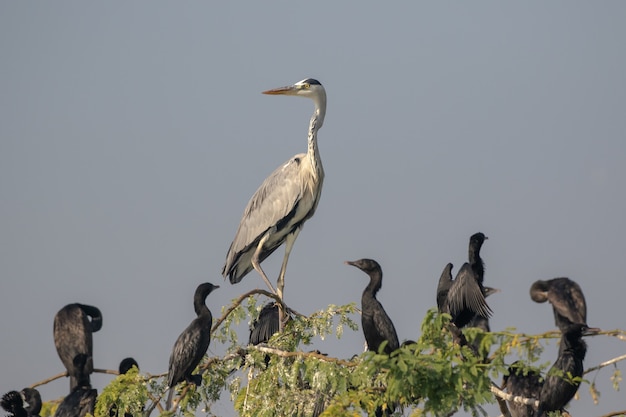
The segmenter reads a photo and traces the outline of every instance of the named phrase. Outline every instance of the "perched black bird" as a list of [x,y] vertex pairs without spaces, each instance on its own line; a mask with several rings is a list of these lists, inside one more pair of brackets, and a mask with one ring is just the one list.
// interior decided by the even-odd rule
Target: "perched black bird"
[[537,417],[545,417],[547,412],[560,410],[573,398],[577,391],[581,381],[572,381],[572,378],[582,377],[584,369],[583,364],[587,348],[586,343],[582,340],[582,336],[596,333],[599,329],[590,329],[585,324],[574,323],[567,326],[563,332],[559,347],[559,351],[557,359],[546,375],[539,397],[540,405],[537,413]]
[[69,395],[65,397],[55,412],[54,417],[83,417],[89,414],[93,415],[97,396],[97,390],[87,387],[77,386]]
[[452,317],[451,322],[459,329],[469,324],[472,319],[477,315],[487,318],[491,317],[491,310],[485,300],[485,290],[481,282],[477,280],[476,276],[469,263],[464,263],[453,281],[451,273],[452,265],[450,262],[444,269],[440,278],[437,290],[437,300],[440,311],[450,314]]
[[[532,399],[538,399],[543,385],[543,380],[539,372],[533,369],[526,369],[525,371],[521,361],[515,361],[508,369],[508,375],[504,375],[502,388],[512,395]],[[521,404],[512,401],[508,401],[508,408],[512,417],[537,417],[537,411],[534,406]]]
[[137,361],[134,358],[130,357],[123,359],[120,363],[118,368],[119,374],[126,374],[133,366],[137,367],[138,370],[139,368]]
[[6,411],[10,413],[8,417],[27,417],[28,413],[24,407],[23,399],[20,393],[16,391],[9,391],[3,395],[0,401],[0,406]]
[[70,377],[70,391],[76,387],[78,374],[73,364],[74,360],[77,356],[82,354],[86,356],[86,362],[84,372],[91,374],[93,371],[93,348],[92,333],[100,330],[102,326],[102,315],[99,309],[95,307],[83,304],[73,303],[65,306],[57,313],[54,319],[54,340],[57,352],[67,371]]
[[168,386],[170,389],[166,405],[168,411],[171,407],[171,402],[174,391],[174,387],[180,382],[185,381],[199,385],[201,384],[201,375],[192,375],[192,373],[207,351],[211,338],[212,314],[205,304],[206,298],[212,291],[220,287],[209,283],[203,283],[196,288],[194,296],[194,308],[197,316],[191,323],[179,336],[174,345],[169,361]]
[[477,232],[470,237],[468,248],[468,262],[462,266],[454,280],[452,278],[452,263],[447,263],[440,277],[437,289],[437,303],[439,311],[449,313],[452,317],[452,323],[459,329],[472,323],[474,327],[488,327],[488,319],[491,315],[491,310],[485,300],[487,296],[500,290],[483,286],[485,268],[484,263],[480,255],[480,251],[484,242],[487,238],[483,233]]
[[530,289],[530,295],[532,300],[538,303],[543,303],[548,301],[552,304],[555,319],[555,323],[559,329],[563,332],[567,329],[569,325],[574,323],[587,325],[587,320],[586,304],[584,296],[580,286],[575,282],[568,278],[556,278],[544,281],[540,280],[533,283]]
[[24,407],[27,412],[29,417],[38,417],[42,407],[42,401],[40,393],[37,389],[27,387],[22,390],[21,394],[25,404]]
[[[126,374],[133,366],[139,369],[137,361],[133,357],[129,357],[122,360],[119,365],[118,370],[120,375]],[[117,404],[113,404],[109,409],[109,417],[118,417],[119,413]],[[124,417],[134,417],[131,413],[124,412]]]
[[385,341],[387,341],[384,351],[387,355],[399,348],[399,340],[394,326],[391,320],[380,303],[376,298],[376,294],[382,286],[382,271],[380,265],[375,261],[371,259],[362,259],[355,261],[347,261],[344,263],[357,267],[369,275],[370,281],[362,295],[362,327],[369,351],[378,352],[380,345]]
[[264,306],[259,314],[259,317],[254,321],[250,330],[249,340],[249,344],[256,345],[268,342],[273,335],[279,331],[279,308],[277,304],[273,302],[269,302]]
[[87,414],[94,414],[94,409],[97,396],[97,390],[92,388],[90,382],[90,373],[87,369],[88,363],[88,359],[87,355],[80,353],[74,359],[72,365],[76,372],[76,386],[71,390],[70,394],[66,396],[58,407],[55,413],[55,417],[83,417]]

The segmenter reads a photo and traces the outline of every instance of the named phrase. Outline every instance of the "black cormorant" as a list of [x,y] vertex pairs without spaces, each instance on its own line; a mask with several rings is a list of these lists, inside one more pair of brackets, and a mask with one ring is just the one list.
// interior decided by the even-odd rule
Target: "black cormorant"
[[249,340],[249,344],[256,345],[268,342],[273,335],[279,331],[279,310],[278,305],[274,302],[270,302],[265,305],[260,312],[258,318],[253,323],[250,330]]
[[[126,374],[133,366],[139,369],[137,361],[133,357],[129,357],[122,360],[119,365],[118,370],[120,375]],[[119,416],[117,404],[113,404],[109,409],[109,417],[115,417]],[[133,417],[132,413],[128,413],[124,412],[124,417]]]
[[[508,369],[508,375],[504,375],[502,387],[507,393],[529,399],[538,399],[543,384],[543,380],[539,372],[531,368],[524,369],[523,365],[521,361],[515,361]],[[512,417],[537,417],[537,411],[535,407],[531,405],[526,405],[511,401],[507,401],[509,411]]]
[[33,388],[27,387],[22,390],[21,394],[25,404],[24,406],[27,412],[29,417],[38,417],[42,407],[42,401],[41,396],[38,390]]
[[90,374],[93,372],[93,350],[92,333],[100,330],[102,323],[102,316],[100,310],[95,307],[77,303],[64,306],[56,315],[54,321],[54,340],[57,352],[67,371],[70,377],[70,391],[77,386],[77,371],[73,364],[74,358],[82,354],[87,357],[84,371]]
[[486,239],[488,239],[483,233],[479,232],[472,235],[469,242],[468,249],[468,260],[472,269],[476,275],[476,279],[482,284],[484,279],[484,263],[480,255],[480,251],[483,244]]
[[16,391],[9,391],[3,395],[0,401],[0,406],[6,411],[10,413],[9,417],[27,417],[28,413],[24,407],[23,399],[20,393]]
[[499,290],[483,286],[484,276],[484,263],[480,255],[480,249],[487,238],[483,233],[479,232],[471,235],[468,246],[468,262],[462,266],[454,280],[452,278],[452,264],[448,263],[444,268],[440,277],[437,289],[437,303],[439,311],[449,313],[452,317],[451,322],[459,329],[473,322],[473,327],[479,327],[488,326],[488,319],[491,315],[491,310],[485,300],[487,296]]
[[134,358],[130,357],[123,359],[120,363],[118,368],[119,374],[126,374],[133,366],[137,367],[138,370],[139,368],[137,361]]
[[477,315],[487,318],[491,317],[491,310],[485,300],[485,291],[481,282],[478,281],[474,272],[469,263],[464,263],[454,280],[452,280],[451,269],[453,265],[449,263],[444,269],[439,281],[437,292],[437,301],[441,311],[452,316],[451,322],[459,329],[465,326]]
[[87,370],[88,357],[84,354],[78,354],[74,359],[72,364],[76,372],[76,385],[64,399],[58,407],[55,413],[54,417],[83,417],[87,414],[94,414],[94,409],[97,396],[97,390],[92,388],[90,382],[90,374]]
[[530,289],[530,295],[532,300],[538,303],[543,303],[548,301],[552,304],[555,320],[555,324],[563,333],[570,324],[574,323],[587,325],[586,316],[586,305],[584,296],[580,286],[575,282],[568,278],[563,277],[546,280],[539,280],[533,283]]
[[[590,329],[585,324],[574,323],[567,326],[563,331],[559,347],[559,351],[557,359],[546,375],[539,397],[540,404],[537,417],[545,417],[547,412],[560,410],[573,398],[577,391],[580,384],[580,378],[584,372],[583,363],[586,353],[586,343],[582,340],[582,336],[596,333],[599,329]],[[578,381],[572,381],[573,378],[578,378]]]
[[192,373],[207,351],[211,337],[212,315],[205,303],[206,297],[214,290],[220,287],[209,283],[203,283],[196,288],[194,296],[194,308],[197,316],[191,323],[179,336],[175,343],[171,354],[169,363],[168,380],[169,393],[166,405],[168,411],[171,407],[171,402],[176,384],[185,381],[199,385],[201,384],[201,375],[192,375]]
[[369,351],[378,352],[380,345],[385,341],[387,341],[384,352],[388,354],[399,348],[399,340],[394,326],[391,320],[380,303],[376,298],[376,294],[382,286],[382,270],[379,264],[375,261],[371,259],[362,259],[355,261],[346,261],[346,264],[354,266],[360,269],[369,275],[370,281],[362,295],[362,327]]

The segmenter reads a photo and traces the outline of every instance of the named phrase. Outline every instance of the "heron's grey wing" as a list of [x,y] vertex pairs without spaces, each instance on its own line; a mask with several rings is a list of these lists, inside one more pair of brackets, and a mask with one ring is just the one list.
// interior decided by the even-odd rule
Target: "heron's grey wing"
[[380,309],[376,309],[374,313],[373,320],[376,328],[379,334],[380,334],[388,341],[387,348],[390,352],[395,350],[399,348],[399,340],[393,323],[389,317],[380,303]]
[[486,318],[491,317],[492,312],[485,300],[484,296],[473,271],[468,263],[464,263],[457,275],[448,293],[447,297],[450,314],[454,317],[465,308],[469,308],[473,312]]
[[245,209],[236,234],[229,249],[223,271],[224,276],[229,274],[241,253],[257,245],[259,241],[267,231],[289,216],[297,205],[303,192],[299,178],[300,165],[306,154],[298,154],[279,167],[267,177],[249,201]]
[[552,288],[548,293],[548,300],[552,305],[555,311],[560,315],[566,318],[573,323],[579,323],[586,324],[586,305],[583,293],[579,285],[575,282],[567,278],[554,279]]

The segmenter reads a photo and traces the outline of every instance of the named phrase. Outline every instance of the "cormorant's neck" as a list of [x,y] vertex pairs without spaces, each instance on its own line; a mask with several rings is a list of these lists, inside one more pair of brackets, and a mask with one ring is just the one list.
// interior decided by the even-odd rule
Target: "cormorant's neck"
[[480,249],[481,249],[480,245],[476,246],[474,245],[470,245],[468,253],[469,262],[473,270],[477,274],[477,278],[482,282],[484,275],[484,264],[482,259],[480,256]]
[[568,352],[575,355],[579,359],[583,360],[586,354],[587,346],[581,336],[564,333],[562,336],[561,341],[559,348],[559,355]]
[[206,297],[206,295],[198,297],[194,297],[194,309],[197,315],[198,316],[206,314],[210,314],[210,312],[208,308],[205,303]]
[[370,281],[363,293],[364,296],[370,296],[375,298],[376,295],[382,286],[382,271],[378,270],[368,272],[370,277]]

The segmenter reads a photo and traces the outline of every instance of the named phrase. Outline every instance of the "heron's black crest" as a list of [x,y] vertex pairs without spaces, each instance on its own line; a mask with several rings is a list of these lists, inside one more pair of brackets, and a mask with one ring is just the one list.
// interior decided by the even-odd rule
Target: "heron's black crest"
[[308,78],[302,81],[303,83],[307,83],[311,85],[321,85],[321,83],[317,80],[312,78]]

